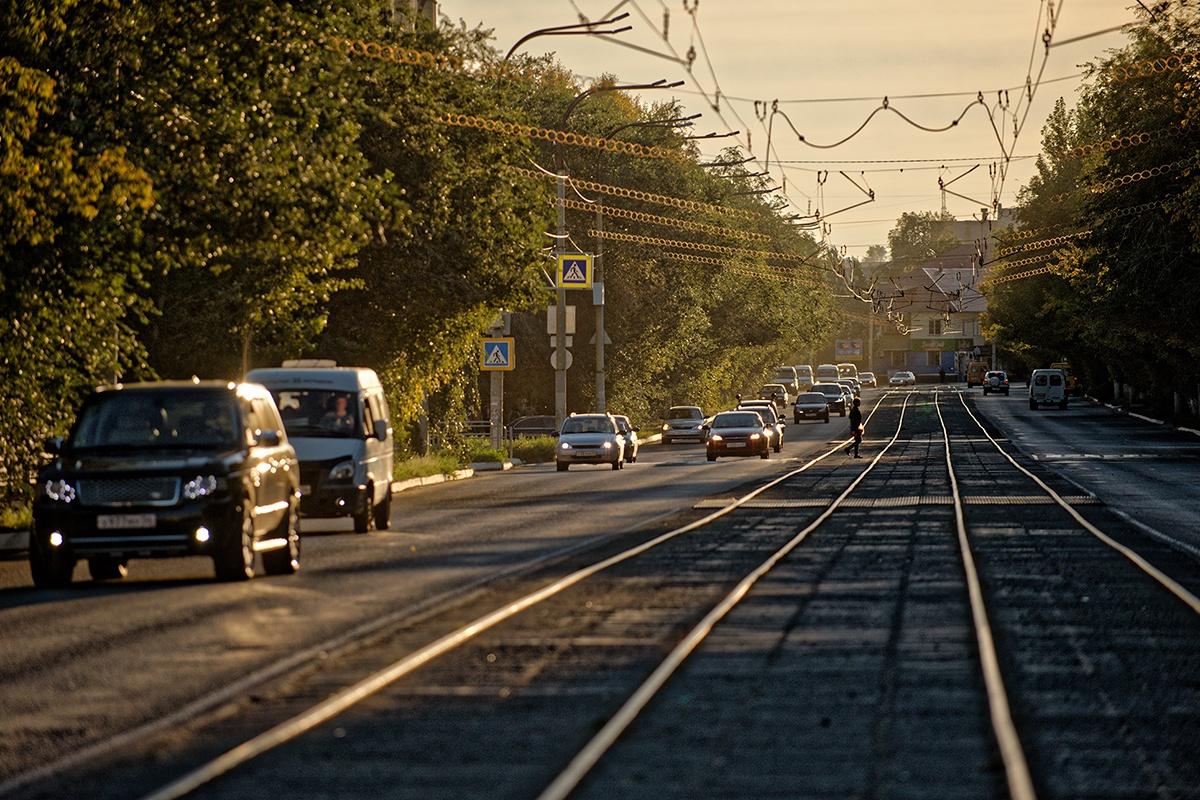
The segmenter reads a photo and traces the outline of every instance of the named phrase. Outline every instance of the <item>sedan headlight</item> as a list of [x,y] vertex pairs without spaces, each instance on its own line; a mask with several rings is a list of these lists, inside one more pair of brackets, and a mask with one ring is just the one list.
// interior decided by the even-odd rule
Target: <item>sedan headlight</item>
[[608,441],[604,441],[601,445],[603,449],[611,449],[613,446],[612,442]]
[[564,450],[568,450],[572,449],[572,445],[566,441],[560,443],[560,449]]
[[710,434],[709,440],[711,441],[718,442],[723,441],[723,437],[719,434]]
[[761,438],[761,434],[756,433],[752,433],[749,437],[750,440],[757,440]]
[[43,490],[46,497],[53,501],[65,503],[72,503],[76,498],[76,490],[70,483],[62,479],[47,480],[43,487]]
[[220,489],[224,488],[224,481],[212,475],[197,476],[185,483],[182,488],[182,495],[189,500],[193,500],[214,494]]
[[330,470],[328,478],[332,481],[349,481],[353,479],[355,466],[353,461],[348,460],[339,463]]
[[662,426],[662,430],[665,431],[669,431],[670,429],[670,425],[665,423]]

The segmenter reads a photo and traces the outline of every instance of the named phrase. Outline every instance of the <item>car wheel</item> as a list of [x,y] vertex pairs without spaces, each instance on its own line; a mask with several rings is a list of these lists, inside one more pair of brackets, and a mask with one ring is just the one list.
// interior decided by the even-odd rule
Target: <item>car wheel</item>
[[800,424],[802,418],[800,416],[796,415],[794,417],[794,424]]
[[672,441],[669,437],[664,436],[661,441],[663,445],[669,445],[673,442]]
[[1037,410],[1038,406],[1036,401],[1032,400],[1030,400],[1029,405],[1030,410]]
[[221,539],[213,556],[214,567],[217,579],[221,581],[242,581],[254,577],[253,523],[250,507],[250,502],[248,498],[243,501],[243,512],[239,530],[229,530]]
[[1068,410],[1068,402],[1065,398],[1063,401],[1059,403],[1059,410]]
[[983,395],[986,396],[990,393],[986,387],[983,390]]
[[775,453],[780,453],[782,449],[782,440],[780,440],[779,443],[775,444],[773,449]]
[[830,416],[828,412],[826,412],[823,418],[823,419],[825,423],[829,423],[830,421]]
[[391,496],[390,486],[385,495],[384,500],[375,507],[373,523],[376,530],[386,530],[390,528]]
[[710,462],[714,462],[717,461],[717,456],[713,454],[708,454],[706,459]]
[[262,558],[264,569],[267,575],[288,575],[296,573],[300,567],[300,538],[298,522],[298,513],[295,506],[291,507],[275,533],[276,537],[286,539],[287,546],[263,553]]
[[104,556],[88,558],[88,570],[93,581],[120,580],[127,576],[128,572],[127,562],[122,560]]
[[618,459],[613,461],[611,465],[613,471],[621,470],[622,466],[622,461]]
[[42,589],[65,588],[71,584],[76,560],[62,552],[62,548],[53,548],[39,536],[31,532],[29,552],[29,561],[32,580],[36,588]]
[[766,446],[760,455],[760,458],[764,460],[769,459],[770,455],[770,448]]
[[845,417],[846,415],[846,409],[843,407],[839,412],[839,416]]
[[366,533],[370,531],[372,520],[372,507],[374,494],[373,485],[369,484],[367,488],[366,497],[363,511],[352,515],[355,533]]
[[556,462],[556,467],[557,471],[562,472],[566,472],[569,468],[569,464],[560,462]]

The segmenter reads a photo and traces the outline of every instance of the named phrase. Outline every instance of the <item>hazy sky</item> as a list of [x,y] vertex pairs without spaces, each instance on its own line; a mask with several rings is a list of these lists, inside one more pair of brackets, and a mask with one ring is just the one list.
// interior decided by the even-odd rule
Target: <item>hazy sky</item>
[[[720,106],[730,127],[752,133],[754,155],[763,156],[767,130],[755,117],[753,99],[781,101],[780,107],[810,141],[821,144],[839,140],[856,129],[885,96],[982,90],[990,103],[997,89],[1024,85],[1032,52],[1034,77],[1045,53],[1040,41],[1045,0],[699,0],[695,18],[712,63],[711,71],[683,0],[627,0],[621,4],[635,28],[620,39],[661,52],[667,51],[661,37],[664,11],[670,10],[669,41],[681,55],[696,46],[694,77],[711,96],[715,78],[727,98]],[[869,244],[886,242],[886,233],[901,211],[940,209],[939,174],[948,180],[978,162],[983,166],[951,187],[963,195],[986,201],[992,196],[988,165],[1001,154],[986,112],[975,106],[950,132],[928,133],[914,129],[892,113],[879,114],[858,137],[832,150],[803,146],[778,117],[771,143],[781,160],[936,159],[933,163],[891,164],[801,163],[786,165],[788,195],[805,211],[810,200],[827,213],[865,198],[836,172],[841,169],[876,191],[876,202],[830,218],[832,243],[846,246],[850,255],[862,255]],[[493,29],[502,50],[534,28],[577,22],[578,11],[596,20],[619,4],[616,0],[441,0],[442,14]],[[553,37],[532,40],[522,51],[533,53],[554,51],[568,68],[587,77],[610,71],[628,83],[687,77],[682,65],[589,37]],[[1055,37],[1056,42],[1133,21],[1135,4],[1126,0],[1064,0]],[[1042,123],[1058,96],[1074,104],[1078,78],[1041,85],[1013,154],[1037,154]],[[1079,65],[1124,41],[1122,33],[1112,33],[1053,48],[1043,76],[1048,79],[1079,74]],[[923,125],[941,128],[962,112],[972,96],[889,100],[892,106]],[[693,112],[704,112],[695,133],[730,130],[689,83],[675,94]],[[1032,172],[1032,160],[1013,161],[1002,199],[1008,205]],[[948,196],[947,209],[963,218],[979,211],[979,203]],[[871,100],[830,103],[789,103],[785,100],[868,96]],[[818,202],[816,169],[833,169],[824,190],[824,204]],[[905,172],[858,172],[862,170],[899,169]],[[719,145],[712,142],[704,150],[715,153]]]

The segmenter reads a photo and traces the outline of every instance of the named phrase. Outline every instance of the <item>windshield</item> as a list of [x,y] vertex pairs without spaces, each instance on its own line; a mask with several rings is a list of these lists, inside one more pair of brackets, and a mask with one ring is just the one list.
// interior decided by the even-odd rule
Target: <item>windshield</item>
[[287,434],[292,437],[362,438],[360,416],[353,392],[318,389],[271,389],[279,409]]
[[824,403],[826,396],[823,394],[816,392],[811,392],[800,395],[797,402],[802,403],[808,402],[815,403]]
[[712,427],[717,428],[763,427],[762,418],[756,413],[727,413],[718,415],[714,420]]
[[827,395],[830,394],[841,394],[841,389],[840,385],[834,384],[817,384],[813,386],[813,391],[822,393]]
[[778,382],[785,383],[791,383],[795,378],[795,374],[790,370],[777,370],[773,378]]
[[667,419],[690,419],[699,420],[703,419],[703,415],[700,409],[696,407],[672,407],[668,412]]
[[235,399],[223,392],[137,392],[100,394],[82,410],[71,443],[71,448],[80,449],[112,447],[123,448],[157,448],[162,447],[197,448],[237,447],[240,442],[238,417]]
[[603,433],[613,433],[614,429],[612,421],[606,417],[583,417],[579,418],[570,418],[564,421],[561,434],[570,434],[588,433],[592,434]]

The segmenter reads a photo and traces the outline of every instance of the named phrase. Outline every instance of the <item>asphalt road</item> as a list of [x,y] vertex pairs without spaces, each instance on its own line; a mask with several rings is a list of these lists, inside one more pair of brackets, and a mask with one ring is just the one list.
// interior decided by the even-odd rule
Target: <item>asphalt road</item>
[[754,457],[707,463],[701,445],[646,446],[637,462],[616,473],[606,467],[579,466],[558,474],[552,465],[538,465],[405,492],[394,498],[391,530],[363,535],[349,533],[349,522],[304,522],[303,569],[296,577],[260,578],[245,584],[215,584],[207,558],[132,562],[129,577],[120,583],[91,584],[81,564],[76,586],[64,591],[37,592],[30,587],[27,567],[21,560],[0,563],[0,737],[0,781],[171,712],[284,657],[317,646],[372,620],[419,610],[497,576],[513,574],[690,508],[697,500],[793,467],[796,458],[846,430],[837,416],[833,422],[789,425],[783,452],[764,461]]
[[973,390],[979,407],[1021,451],[1102,499],[1108,507],[1116,509],[1135,521],[1200,549],[1200,437],[1118,413],[1086,399],[1072,398],[1067,411],[1045,408],[1029,410],[1026,385],[1014,385],[1011,396],[993,395],[983,397],[979,389]]

